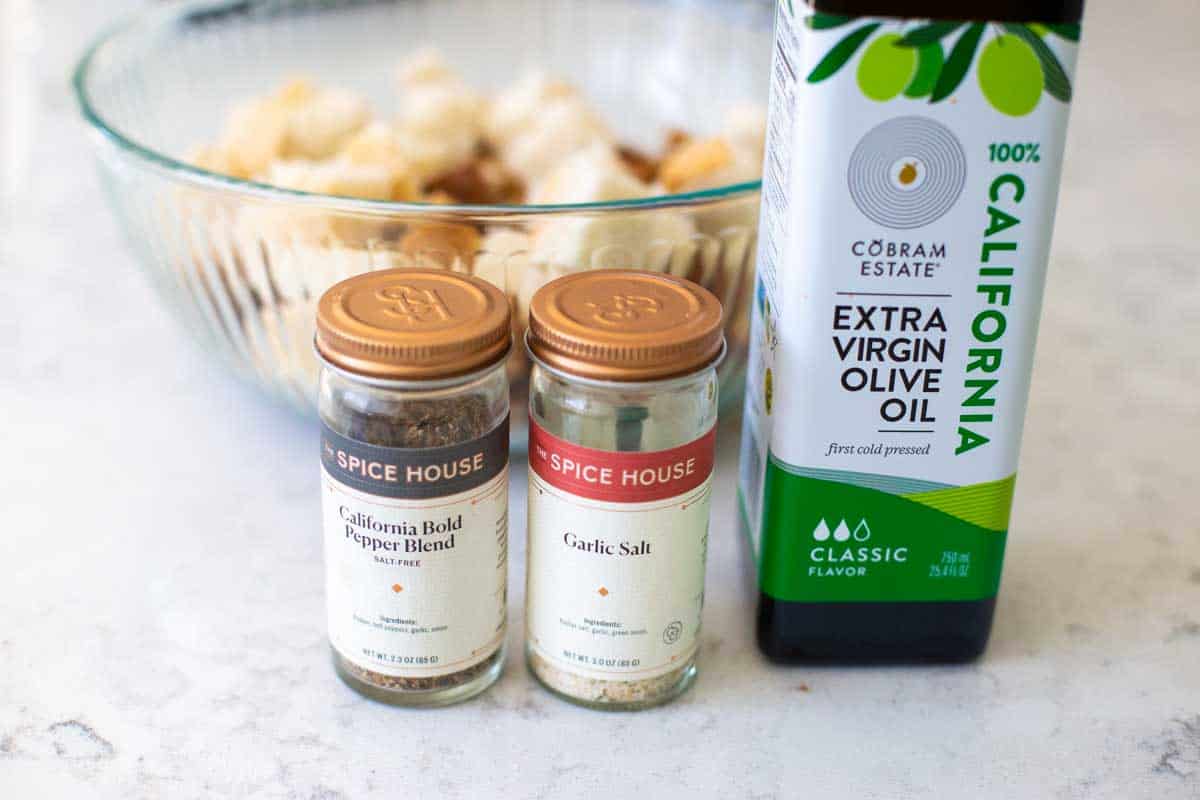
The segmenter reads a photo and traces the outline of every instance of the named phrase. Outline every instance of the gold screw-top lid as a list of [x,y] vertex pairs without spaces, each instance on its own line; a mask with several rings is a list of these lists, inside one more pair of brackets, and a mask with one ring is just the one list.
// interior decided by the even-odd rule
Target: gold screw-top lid
[[370,377],[397,380],[431,380],[462,375],[500,361],[510,349],[510,308],[505,293],[482,279],[449,271],[418,269],[393,269],[362,274],[335,284],[320,299],[317,310],[316,348],[322,357],[337,368]]
[[535,293],[530,304],[528,346],[535,357],[552,368],[585,378],[613,381],[641,381],[662,379],[687,374],[710,364],[720,357],[723,345],[721,304],[713,294],[690,281],[662,274],[627,270],[594,270],[567,275],[550,282]]

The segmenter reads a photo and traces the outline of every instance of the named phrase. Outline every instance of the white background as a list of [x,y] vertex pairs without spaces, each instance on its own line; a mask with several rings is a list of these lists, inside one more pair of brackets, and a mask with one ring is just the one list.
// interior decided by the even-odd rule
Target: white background
[[[753,649],[751,603],[733,518],[737,421],[722,425],[699,683],[670,707],[635,715],[600,714],[567,706],[536,687],[516,656],[496,688],[470,704],[439,711],[401,711],[363,700],[333,678],[324,638],[316,425],[259,398],[194,349],[150,292],[100,196],[67,87],[68,66],[82,45],[125,4],[0,0],[0,146],[5,204],[0,231],[0,798],[166,797],[327,798],[395,797],[1066,798],[1194,798],[1200,795],[1200,431],[1200,283],[1196,188],[1200,185],[1199,10],[1193,0],[1093,1],[1085,37],[1008,559],[992,644],[980,663],[964,667],[847,669],[769,667]],[[522,630],[525,480],[514,463],[510,650],[519,654]]]

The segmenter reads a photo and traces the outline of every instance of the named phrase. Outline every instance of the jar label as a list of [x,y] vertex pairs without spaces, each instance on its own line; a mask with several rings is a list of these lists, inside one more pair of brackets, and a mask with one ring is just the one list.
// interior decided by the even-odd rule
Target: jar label
[[697,648],[701,617],[716,427],[688,445],[657,452],[612,452],[577,446],[548,433],[531,418],[529,440],[530,482],[528,516],[529,566],[526,621],[530,645],[540,657],[567,671],[602,680],[643,680],[663,675],[688,663]]
[[506,470],[508,462],[508,417],[502,424],[478,439],[440,447],[403,448],[372,445],[343,436],[322,423],[321,459],[325,471],[338,481],[359,491],[378,496],[401,499],[419,499],[440,498],[478,488]]
[[508,418],[482,438],[448,447],[414,449],[375,446],[353,441],[322,425],[322,485],[329,640],[339,653],[362,668],[386,675],[425,678],[463,671],[491,656],[504,639],[506,624]]

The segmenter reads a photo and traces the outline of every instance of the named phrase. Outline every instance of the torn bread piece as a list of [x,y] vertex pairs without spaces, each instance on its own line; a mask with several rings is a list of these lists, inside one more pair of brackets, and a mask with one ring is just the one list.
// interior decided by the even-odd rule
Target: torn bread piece
[[[688,217],[674,210],[624,212],[610,209],[598,214],[551,218],[535,229],[531,259],[534,263],[554,266],[565,270],[614,267],[646,269],[683,275],[690,271],[693,260],[695,227]],[[651,196],[653,189],[639,181],[627,168],[611,144],[595,142],[564,159],[535,190],[534,201],[544,203],[586,203],[620,201]]]
[[[283,298],[293,299],[315,280],[324,280],[338,264],[368,262],[382,245],[387,229],[397,224],[387,217],[347,211],[342,212],[318,208],[294,208],[271,205],[248,204],[240,209],[235,226],[235,244],[245,261],[263,259],[278,292]],[[273,163],[264,178],[274,185],[305,192],[373,200],[390,200],[410,189],[398,189],[397,179],[385,165],[356,164],[344,158],[330,161],[280,160]],[[323,265],[322,258],[332,259],[328,265]],[[262,291],[269,287],[255,286]]]
[[402,265],[402,258],[381,239],[365,235],[355,238],[338,235],[344,231],[367,234],[380,232],[380,224],[357,219],[333,218],[321,211],[284,213],[275,208],[255,205],[243,207],[234,226],[233,246],[241,269],[250,287],[258,294],[261,303],[268,305],[304,301],[314,303],[322,290],[335,282],[362,272]]
[[520,229],[507,227],[492,227],[484,236],[475,260],[473,274],[505,289],[512,309],[512,329],[514,344],[505,367],[512,381],[527,375],[528,361],[523,343],[528,321],[528,305],[534,291],[550,278],[548,268],[530,263],[529,256],[532,245],[529,235]]
[[535,123],[500,148],[500,153],[514,171],[533,187],[565,158],[578,151],[596,143],[615,145],[615,138],[596,113],[579,99],[565,98],[553,102],[544,108]]
[[[691,262],[693,226],[689,218],[675,211],[665,209],[661,211],[624,212],[608,210],[603,213],[550,219],[536,229],[531,256],[533,262],[568,269],[611,267],[637,268],[685,274]],[[652,190],[631,173],[612,146],[606,143],[596,142],[564,159],[536,189],[534,203],[588,203],[617,201],[648,197]]]
[[539,116],[546,107],[556,102],[569,99],[578,100],[578,91],[566,82],[551,78],[545,72],[534,70],[526,73],[515,82],[497,94],[493,99],[485,117],[484,134],[490,142],[502,147],[535,125]]
[[206,171],[241,179],[246,180],[252,177],[249,173],[245,172],[240,163],[230,157],[229,153],[220,145],[204,145],[193,148],[186,158],[187,162]]
[[758,179],[761,162],[755,159],[753,154],[734,146],[722,136],[702,139],[694,139],[679,147],[664,160],[658,176],[663,186],[669,193],[680,193],[716,188],[726,185],[753,181]]
[[[532,243],[530,236],[522,230],[505,227],[494,227],[485,234],[481,241],[474,265],[474,273],[498,286],[505,287],[514,305],[514,320],[527,310],[516,303],[516,289],[531,269],[530,254]],[[521,322],[522,330],[525,322]]]
[[423,199],[424,185],[432,178],[457,165],[463,157],[464,147],[461,143],[432,136],[417,136],[384,122],[374,122],[350,139],[340,154],[343,159],[356,164],[385,166],[392,174],[396,193],[395,200],[410,201]]
[[[664,191],[674,194],[708,190],[730,185],[755,182],[760,178],[761,158],[747,148],[736,146],[723,136],[703,139],[694,139],[680,145],[665,159],[658,175]],[[757,202],[734,202],[734,205],[719,205],[694,211],[692,215],[698,230],[707,236],[719,239],[756,225],[758,214]],[[711,247],[704,247],[701,253],[701,270],[694,278],[701,282],[709,280],[719,266],[710,254]]]
[[668,140],[667,151],[659,172],[659,179],[666,190],[673,193],[696,191],[755,181],[760,179],[765,141],[766,114],[760,105],[744,105],[733,108],[726,116],[723,136],[696,139],[677,136]]
[[468,162],[433,177],[426,182],[425,189],[431,196],[445,196],[451,198],[451,202],[482,205],[507,205],[523,203],[525,196],[524,182],[501,161],[493,156],[477,156]]
[[402,145],[391,126],[381,122],[376,122],[369,125],[349,140],[338,158],[351,165],[384,169],[391,178],[391,201],[410,202],[420,200],[422,193],[416,177],[418,173],[414,153]]
[[468,86],[444,61],[436,51],[422,50],[403,63],[398,70],[399,107],[396,119],[396,135],[403,148],[408,152],[415,171],[414,178],[422,184],[438,175],[454,169],[471,160],[477,153],[482,142],[488,105],[486,99]]
[[422,268],[462,271],[470,270],[480,247],[481,236],[478,229],[471,225],[448,222],[422,222],[410,225],[399,241],[398,251],[405,261],[406,266]]
[[753,161],[758,162],[760,171],[764,154],[767,122],[767,110],[760,104],[742,104],[732,108],[726,113],[723,125],[723,134],[734,149],[743,152]]
[[689,218],[675,211],[665,209],[648,213],[644,210],[625,212],[609,210],[601,214],[556,218],[539,227],[535,235],[531,257],[532,262],[566,270],[610,268],[643,269],[685,276],[691,271],[695,254],[695,226]]
[[231,111],[218,147],[237,174],[256,178],[263,175],[273,161],[280,159],[323,159],[334,155],[347,139],[369,122],[371,112],[364,98],[348,90],[319,88],[304,80],[293,80],[271,95],[239,104]]
[[275,160],[265,174],[266,181],[278,187],[314,193],[375,200],[392,200],[396,194],[396,178],[389,166],[382,164],[358,163],[345,159],[322,161],[298,160]]
[[618,201],[648,196],[648,187],[634,175],[611,144],[601,141],[595,141],[562,159],[535,188],[530,199],[534,204],[562,204]]
[[361,95],[348,90],[336,88],[317,89],[308,101],[293,110],[289,119],[287,149],[284,155],[293,158],[323,159],[335,155],[349,137],[370,122],[371,114],[367,101]]

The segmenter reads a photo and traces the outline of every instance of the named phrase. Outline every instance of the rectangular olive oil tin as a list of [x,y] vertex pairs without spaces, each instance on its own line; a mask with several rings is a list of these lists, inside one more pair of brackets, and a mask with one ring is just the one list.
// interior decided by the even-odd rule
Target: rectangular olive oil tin
[[[964,659],[976,656],[986,644],[1001,574],[1080,35],[1078,3],[947,3],[841,2],[807,7],[798,0],[782,0],[778,10],[740,478],[741,508],[758,567],[760,646],[775,659]],[[986,22],[945,18],[946,11],[980,13]]]

